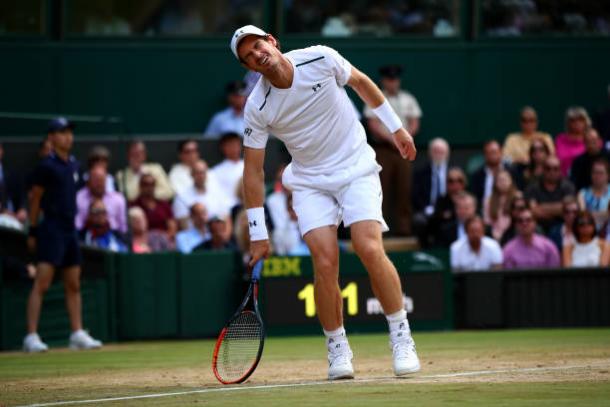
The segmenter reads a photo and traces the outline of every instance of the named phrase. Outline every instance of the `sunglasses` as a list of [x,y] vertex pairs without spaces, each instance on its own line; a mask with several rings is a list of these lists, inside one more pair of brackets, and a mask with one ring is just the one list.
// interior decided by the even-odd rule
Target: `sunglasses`
[[577,222],[577,226],[593,226],[594,224],[594,222],[590,220],[586,219],[582,219],[584,220],[580,220]]
[[533,122],[537,122],[537,119],[533,118],[521,118],[521,122],[528,123]]
[[527,224],[533,222],[533,218],[531,217],[526,217],[524,218],[519,218],[517,219],[517,223],[522,224]]

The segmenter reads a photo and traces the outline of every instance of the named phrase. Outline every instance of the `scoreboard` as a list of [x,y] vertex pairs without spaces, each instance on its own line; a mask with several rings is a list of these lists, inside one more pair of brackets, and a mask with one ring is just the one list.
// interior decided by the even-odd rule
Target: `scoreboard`
[[[270,332],[320,332],[314,298],[313,271],[311,257],[271,257],[265,263],[261,285],[261,299],[263,318]],[[444,250],[436,252],[410,252],[389,255],[398,269],[403,289],[403,299],[410,323],[416,329],[449,329],[453,327],[451,277],[447,262],[447,254]],[[344,318],[350,329],[373,330],[386,330],[386,325],[382,308],[372,291],[367,273],[355,254],[342,253],[340,259],[340,286],[344,309]]]

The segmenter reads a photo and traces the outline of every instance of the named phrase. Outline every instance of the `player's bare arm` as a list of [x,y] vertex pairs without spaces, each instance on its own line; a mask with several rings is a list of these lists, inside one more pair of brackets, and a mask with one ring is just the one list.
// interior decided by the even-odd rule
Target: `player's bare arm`
[[[244,147],[244,173],[243,178],[245,206],[247,210],[252,210],[256,211],[257,208],[262,208],[264,203],[264,167],[265,149],[256,149]],[[251,237],[250,248],[250,253],[251,257],[250,264],[252,267],[259,259],[268,257],[270,250],[270,246],[268,238],[257,240],[256,237]],[[249,225],[250,231],[259,228],[266,228],[264,224],[264,215],[253,220],[249,212]]]
[[[352,67],[351,75],[348,84],[358,95],[362,100],[374,110],[380,108],[385,103],[385,98],[383,94],[376,84],[365,74],[360,71],[356,68]],[[402,157],[410,160],[414,160],[416,156],[416,150],[412,136],[402,126],[392,133],[392,138]]]
[[[39,214],[40,210],[40,203],[44,190],[41,186],[34,185],[31,190],[29,196],[29,206],[30,210],[29,215],[29,222],[32,232],[38,223]],[[33,254],[36,250],[36,238],[34,233],[31,233],[27,241],[28,248]]]

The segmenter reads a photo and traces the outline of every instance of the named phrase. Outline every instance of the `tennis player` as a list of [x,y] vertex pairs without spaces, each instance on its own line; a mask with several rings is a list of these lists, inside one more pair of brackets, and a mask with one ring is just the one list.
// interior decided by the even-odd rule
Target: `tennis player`
[[348,84],[375,113],[393,135],[393,139],[403,158],[413,160],[416,152],[412,137],[402,126],[401,121],[375,84],[334,50],[324,46],[314,46],[282,53],[277,39],[255,26],[248,25],[236,30],[231,40],[231,50],[244,67],[262,74],[246,102],[244,144],[245,148],[244,187],[251,242],[251,263],[269,255],[270,247],[264,214],[264,175],[263,168],[266,144],[270,133],[284,142],[293,160],[283,173],[283,185],[293,191],[293,207],[297,214],[300,231],[311,252],[314,266],[314,294],[318,315],[327,340],[329,367],[328,376],[330,380],[353,378],[352,355],[343,325],[342,300],[338,283],[338,255],[337,226],[341,221],[350,228],[354,248],[369,273],[373,291],[383,307],[389,324],[394,373],[400,375],[417,372],[420,366],[404,308],[401,285],[396,269],[384,252],[381,234],[388,229],[381,212],[382,196],[379,175],[381,168],[375,160],[375,153],[366,142],[365,132],[343,87]]

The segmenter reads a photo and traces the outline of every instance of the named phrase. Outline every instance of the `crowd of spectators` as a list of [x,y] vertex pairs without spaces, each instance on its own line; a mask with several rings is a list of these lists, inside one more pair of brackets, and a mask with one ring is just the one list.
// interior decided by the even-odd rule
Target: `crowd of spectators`
[[[479,167],[451,165],[450,145],[446,139],[435,138],[430,141],[423,162],[415,169],[400,157],[391,142],[391,137],[365,107],[363,121],[383,169],[381,174],[384,197],[384,215],[392,226],[394,235],[414,235],[422,248],[450,248],[452,268],[456,270],[486,270],[496,268],[518,268],[602,266],[610,264],[610,152],[583,107],[568,107],[565,116],[565,131],[554,137],[538,129],[538,115],[533,107],[524,107],[519,114],[520,131],[507,135],[503,141],[491,139],[482,144]],[[167,173],[161,164],[148,161],[146,143],[135,139],[127,147],[127,165],[113,175],[109,172],[111,157],[108,149],[100,144],[90,149],[77,193],[75,225],[83,244],[118,252],[148,253],[162,251],[194,252],[216,250],[236,250],[246,253],[248,246],[247,220],[244,216],[242,174],[244,168],[240,130],[243,126],[243,108],[247,95],[245,83],[238,81],[227,84],[227,108],[212,117],[202,138],[215,140],[222,155],[221,161],[212,168],[201,158],[197,139],[177,141],[177,160]],[[282,164],[269,188],[265,207],[274,253],[281,255],[305,255],[308,250],[299,232],[290,192],[282,186]],[[0,144],[0,226],[25,229],[27,221],[27,191],[30,181],[20,184],[11,170],[2,165],[3,149]],[[413,135],[418,133],[422,111],[415,97],[401,88],[401,66],[388,66],[380,68],[381,88]],[[44,157],[52,152],[46,139],[39,145],[39,156]]]
[[[470,183],[466,186],[467,179],[461,170],[451,167],[447,173],[446,196],[437,199],[425,229],[417,234],[423,246],[446,247],[448,238],[457,237],[451,245],[451,263],[454,270],[487,270],[499,267],[517,269],[610,266],[609,220],[610,216],[610,178],[609,155],[585,108],[569,107],[565,115],[565,131],[552,138],[549,134],[539,131],[536,111],[531,107],[524,107],[520,113],[521,132],[507,135],[503,147],[494,139],[483,144],[483,164],[470,175]],[[469,215],[477,202],[481,205],[476,216]],[[416,182],[426,181],[433,187],[429,178],[420,177]],[[430,142],[429,152],[438,141]]]

